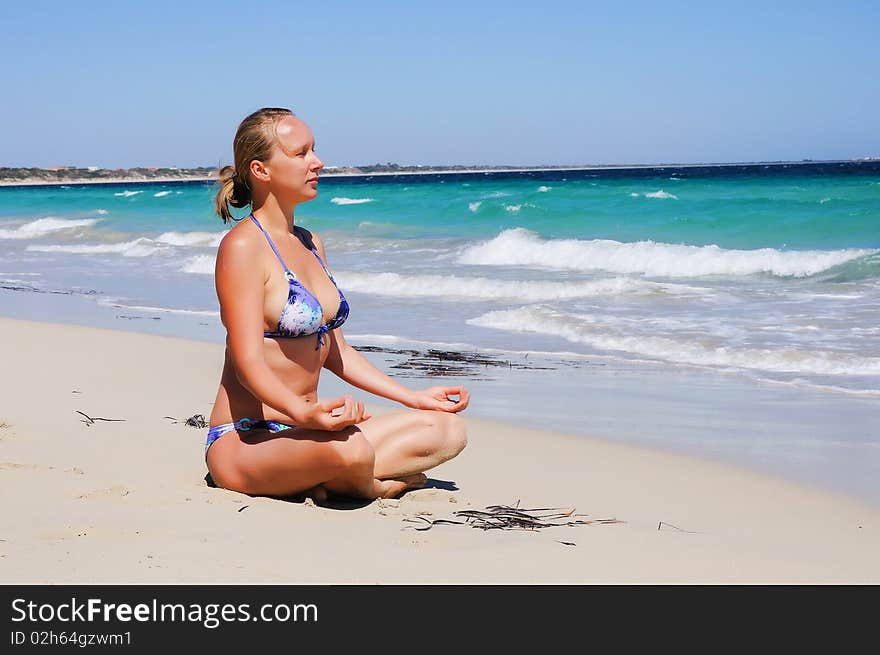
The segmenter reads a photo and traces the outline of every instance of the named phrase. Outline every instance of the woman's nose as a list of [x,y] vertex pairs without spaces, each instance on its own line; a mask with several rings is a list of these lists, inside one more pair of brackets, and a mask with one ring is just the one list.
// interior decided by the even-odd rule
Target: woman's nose
[[316,155],[318,154],[313,154],[313,160],[311,168],[314,170],[319,170],[323,168],[324,164],[322,160]]

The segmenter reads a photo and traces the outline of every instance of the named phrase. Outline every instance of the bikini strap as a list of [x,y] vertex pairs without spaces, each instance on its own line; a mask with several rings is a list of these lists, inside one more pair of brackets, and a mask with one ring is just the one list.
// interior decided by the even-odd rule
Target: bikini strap
[[296,276],[289,270],[270,236],[253,214],[252,212],[249,217],[259,228],[263,233],[279,261],[284,269],[285,272],[289,279],[291,278],[296,279]]
[[313,246],[311,249],[312,251],[318,259],[324,270],[327,274],[331,281],[334,281],[332,275],[326,266],[323,260],[320,256],[316,249]]
[[295,225],[293,229],[295,234],[303,244],[312,252],[313,252],[327,274],[332,279],[332,277],[326,265],[316,249],[311,233],[305,228],[301,226]]

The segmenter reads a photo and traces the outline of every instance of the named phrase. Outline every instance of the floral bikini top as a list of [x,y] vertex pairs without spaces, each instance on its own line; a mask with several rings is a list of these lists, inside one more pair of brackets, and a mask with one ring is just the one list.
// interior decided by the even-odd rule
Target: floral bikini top
[[293,338],[318,334],[317,351],[324,343],[324,333],[343,325],[349,314],[349,305],[314,246],[306,231],[295,225],[294,231],[299,239],[315,254],[324,270],[339,292],[340,304],[336,316],[326,324],[322,324],[323,318],[323,309],[317,298],[297,280],[293,272],[289,270],[269,235],[252,213],[248,217],[260,228],[283,268],[289,283],[289,295],[274,332],[264,332],[264,336],[270,338]]

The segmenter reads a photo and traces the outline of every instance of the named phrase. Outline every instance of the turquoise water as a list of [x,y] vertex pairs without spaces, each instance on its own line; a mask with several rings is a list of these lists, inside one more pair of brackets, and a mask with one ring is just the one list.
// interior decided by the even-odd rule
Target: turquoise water
[[[880,290],[880,163],[827,166],[710,168],[324,178],[318,199],[300,207],[295,221],[323,235],[337,281],[367,312],[354,311],[348,330],[395,342],[415,341],[501,350],[563,352],[735,371],[761,379],[880,394],[880,330],[876,308]],[[220,333],[212,279],[215,249],[227,229],[211,210],[215,186],[206,183],[0,188],[0,281],[9,291],[87,294],[98,307],[190,316],[210,339]]]
[[[880,162],[862,164],[680,168],[664,169],[324,178],[317,199],[297,209],[296,222],[322,234],[333,274],[352,306],[344,331],[351,344],[401,351],[437,349],[478,353],[521,365],[442,380],[472,386],[477,414],[711,456],[843,489],[879,501],[880,427]],[[212,213],[214,186],[206,183],[0,188],[0,315],[104,326],[222,342],[225,336],[212,283],[216,249],[228,228]],[[396,354],[371,351],[374,364],[395,375],[409,376]]]
[[[319,198],[300,208],[301,221],[318,230],[333,230],[396,239],[459,237],[467,239],[487,239],[506,229],[525,227],[547,238],[606,239],[628,242],[645,240],[696,245],[714,244],[727,249],[817,249],[880,248],[880,171],[872,175],[843,174],[770,176],[755,174],[724,178],[699,178],[684,172],[618,179],[603,179],[595,174],[574,180],[575,171],[554,180],[496,179],[491,176],[450,176],[449,180],[374,177],[368,182],[352,183],[335,177],[323,180]],[[99,230],[153,236],[169,231],[221,230],[222,224],[213,213],[211,184],[175,184],[0,188],[0,220],[8,222],[46,216],[100,218]],[[369,201],[343,205],[348,200]]]

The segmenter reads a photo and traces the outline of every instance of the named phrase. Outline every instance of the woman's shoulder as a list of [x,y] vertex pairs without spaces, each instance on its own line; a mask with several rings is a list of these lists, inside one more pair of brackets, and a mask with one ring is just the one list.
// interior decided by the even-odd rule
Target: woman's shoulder
[[228,231],[221,239],[218,248],[218,255],[234,256],[239,253],[250,255],[258,251],[259,244],[258,231],[250,229],[245,221],[241,221]]

